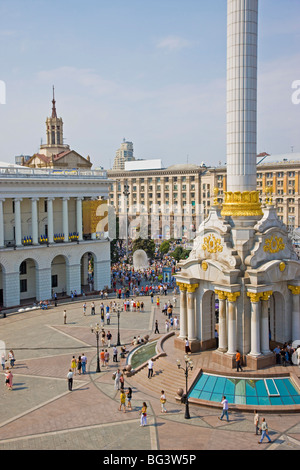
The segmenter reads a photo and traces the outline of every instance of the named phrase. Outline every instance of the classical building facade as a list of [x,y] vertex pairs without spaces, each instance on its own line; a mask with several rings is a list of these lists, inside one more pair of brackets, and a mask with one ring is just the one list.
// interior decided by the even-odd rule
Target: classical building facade
[[[109,204],[113,206],[118,216],[124,215],[126,207],[124,192],[125,185],[128,185],[129,194],[127,203],[129,219],[132,219],[141,212],[148,214],[150,224],[151,214],[157,213],[160,221],[160,235],[178,237],[191,235],[190,228],[197,229],[201,222],[207,217],[217,195],[218,203],[223,204],[225,192],[227,191],[227,181],[226,166],[212,167],[200,166],[192,164],[179,164],[157,170],[138,170],[134,171],[116,170],[109,170],[108,175],[112,180],[109,185]],[[282,155],[257,157],[256,175],[257,173],[256,185],[260,201],[263,205],[269,197],[271,197],[279,219],[291,230],[300,226],[300,154]],[[174,233],[174,215],[179,220],[175,227]],[[168,224],[168,215],[170,220]]]
[[[96,209],[108,196],[108,184],[106,172],[102,171],[34,169],[15,165],[0,164],[0,302],[5,307],[13,307],[26,300],[38,301],[50,299],[53,292],[59,293],[64,292],[68,295],[76,290],[78,294],[84,289],[93,289],[98,290],[110,285],[110,243],[105,232],[107,228],[103,216],[97,216]],[[83,223],[83,216],[90,210],[91,223],[87,225]]]

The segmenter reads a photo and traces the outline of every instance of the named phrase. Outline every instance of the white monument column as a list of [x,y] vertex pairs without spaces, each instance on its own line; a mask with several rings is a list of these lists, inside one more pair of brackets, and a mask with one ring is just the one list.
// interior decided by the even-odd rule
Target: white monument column
[[15,198],[14,201],[15,222],[15,242],[16,246],[20,246],[22,245],[21,236],[22,238],[21,221],[21,204],[22,198]]
[[195,292],[198,287],[198,284],[189,284],[187,287],[187,306],[188,328],[188,338],[190,341],[196,339],[196,328],[195,307]]
[[78,240],[81,241],[82,241],[83,237],[82,222],[82,197],[78,197],[76,200],[76,225],[78,236]]
[[39,198],[33,197],[32,199],[31,197],[31,202],[32,218],[31,216],[32,224],[32,241],[34,245],[37,245],[38,243],[38,212],[37,203],[39,200]]
[[227,350],[228,345],[227,338],[227,331],[226,310],[226,293],[223,291],[216,290],[215,292],[218,296],[219,302],[219,330],[218,334],[219,338],[219,344],[218,349],[223,352]]
[[178,284],[180,291],[180,333],[179,337],[184,340],[187,336],[187,289],[187,285],[179,282]]
[[227,189],[222,211],[222,216],[261,216],[262,212],[256,185],[256,168],[257,150],[256,146],[257,108],[257,41],[258,19],[258,0],[227,0]]
[[228,349],[227,353],[231,355],[235,355],[236,353],[237,348],[236,321],[236,300],[239,295],[240,297],[240,292],[235,292],[237,293],[226,293],[228,301]]
[[69,231],[68,212],[68,202],[69,198],[68,197],[64,197],[62,198],[63,204],[63,209],[62,213],[63,221],[63,226],[64,242],[68,242],[69,240]]
[[6,199],[2,199],[4,198],[0,199],[0,247],[3,247],[5,242],[4,231],[4,225],[3,208],[3,204],[5,200]]
[[260,336],[261,304],[260,300],[262,295],[261,293],[248,293],[246,294],[250,297],[251,303],[251,349],[249,354],[252,356],[259,356],[261,353]]
[[48,197],[47,200],[47,205],[48,225],[48,241],[49,243],[53,243],[54,241],[54,232],[53,213],[53,205],[54,197]]
[[288,287],[292,294],[292,341],[299,340],[300,338],[300,296],[299,298],[300,290],[300,286],[296,286],[290,285]]

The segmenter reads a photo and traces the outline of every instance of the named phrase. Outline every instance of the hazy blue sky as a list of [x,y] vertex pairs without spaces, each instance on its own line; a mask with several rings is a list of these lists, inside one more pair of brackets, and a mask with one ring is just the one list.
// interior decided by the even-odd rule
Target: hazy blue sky
[[[0,79],[6,83],[6,105],[0,105],[0,161],[13,162],[15,155],[26,154],[31,155],[38,151],[41,140],[45,143],[45,119],[51,113],[52,84],[56,88],[57,114],[63,118],[65,142],[84,156],[90,155],[94,166],[103,165],[106,169],[112,166],[116,150],[124,138],[133,142],[135,158],[161,158],[165,166],[182,162],[214,164],[225,163],[226,156],[226,0],[85,0],[0,0]],[[300,0],[260,0],[259,6],[258,142],[257,150],[277,154],[291,151],[300,152],[300,106],[292,103],[292,82],[300,79]]]

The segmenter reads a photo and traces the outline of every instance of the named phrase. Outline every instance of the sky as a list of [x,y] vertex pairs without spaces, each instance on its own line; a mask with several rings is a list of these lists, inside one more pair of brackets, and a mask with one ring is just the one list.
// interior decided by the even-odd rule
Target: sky
[[[100,166],[108,169],[112,167],[116,151],[124,139],[133,142],[135,158],[149,159],[160,158],[165,167],[178,163],[191,163],[215,166],[226,162],[226,0],[57,0],[0,0],[0,161],[14,163],[16,155],[31,155],[38,152],[40,144],[46,142],[45,119],[51,115],[52,88],[54,84],[57,112],[64,122],[64,142],[84,157],[90,156],[94,168]],[[259,0],[257,151],[272,154],[300,152],[300,105],[294,99],[296,90],[291,87],[300,80],[300,0]]]

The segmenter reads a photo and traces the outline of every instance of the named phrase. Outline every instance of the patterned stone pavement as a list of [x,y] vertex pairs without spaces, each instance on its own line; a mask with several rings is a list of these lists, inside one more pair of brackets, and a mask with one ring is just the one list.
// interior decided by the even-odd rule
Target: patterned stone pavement
[[[119,392],[115,390],[112,375],[118,366],[111,361],[108,369],[101,368],[101,372],[96,374],[96,339],[89,326],[100,321],[99,308],[100,300],[96,299],[96,316],[91,316],[89,306],[85,317],[82,311],[82,301],[68,303],[46,311],[37,310],[20,313],[9,313],[6,318],[0,318],[1,339],[5,343],[7,350],[13,349],[16,357],[16,364],[13,370],[13,391],[7,391],[4,382],[4,374],[0,394],[1,411],[0,418],[0,450],[67,450],[136,451],[140,450],[151,451],[250,450],[300,450],[300,415],[296,413],[267,415],[272,443],[258,444],[258,437],[254,435],[253,414],[244,412],[230,412],[230,423],[218,420],[220,409],[190,406],[191,420],[184,419],[184,408],[166,391],[168,413],[161,414],[159,396],[142,385],[133,377],[125,379],[125,385],[133,388],[132,411],[119,412]],[[149,334],[153,336],[153,326],[155,318],[159,319],[160,331],[164,332],[164,316],[153,307],[149,298],[145,298],[145,312],[122,312],[120,320],[121,343],[129,345],[133,336]],[[73,355],[77,357],[84,352],[88,358],[88,369],[85,375],[76,375],[72,392],[68,391],[66,375]],[[148,406],[148,426],[140,428],[139,413],[144,400]],[[111,329],[114,344],[117,338],[117,315],[112,313],[110,326],[105,325],[105,330]],[[173,365],[179,353],[172,350],[172,338],[166,344],[167,358]],[[67,309],[67,325],[63,323],[63,308]]]

